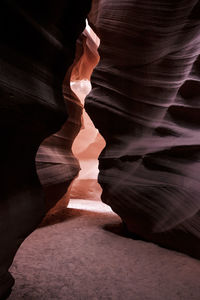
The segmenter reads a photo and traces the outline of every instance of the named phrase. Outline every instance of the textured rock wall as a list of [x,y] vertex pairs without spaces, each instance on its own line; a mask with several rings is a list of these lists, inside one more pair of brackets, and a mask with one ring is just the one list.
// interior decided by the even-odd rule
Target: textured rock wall
[[36,173],[35,162],[35,156],[41,142],[48,136],[58,131],[66,120],[67,114],[63,96],[62,83],[67,70],[74,60],[76,39],[85,27],[85,18],[90,8],[90,1],[79,2],[75,0],[71,1],[64,0],[50,1],[44,0],[24,1],[2,0],[0,6],[0,30],[1,34],[0,61],[1,68],[0,77],[0,119],[1,141],[2,146],[0,150],[1,169],[0,235],[1,239],[0,256],[0,300],[7,290],[13,283],[13,279],[7,271],[19,246],[24,239],[39,223],[44,213],[44,204],[41,187]]
[[200,155],[200,107],[199,103],[200,91],[200,21],[199,0],[131,1],[98,0],[93,2],[93,7],[89,17],[89,23],[100,38],[101,42],[99,50],[100,60],[92,76],[92,84],[93,88],[86,100],[86,110],[105,139],[106,145],[99,158],[100,164],[99,181],[103,189],[102,200],[111,206],[114,211],[120,215],[130,231],[139,235],[144,239],[156,242],[161,245],[185,252],[196,257],[200,257],[200,189],[199,185],[200,171],[199,159]]
[[52,208],[57,209],[56,206],[60,209],[62,205],[66,206],[69,199],[69,192],[67,192],[72,181],[78,174],[80,169],[79,163],[73,154],[71,147],[73,142],[81,127],[81,122],[83,107],[79,99],[71,89],[70,85],[70,81],[73,73],[82,58],[83,52],[82,35],[77,42],[76,53],[73,65],[71,66],[66,75],[63,84],[63,92],[64,100],[69,117],[60,130],[49,137],[46,138],[40,146],[37,153],[36,160],[37,172],[45,194],[45,202],[47,211]]
[[[78,135],[73,144],[72,148],[74,155],[78,158],[80,165],[81,169],[77,178],[73,182],[70,193],[70,199],[83,199],[100,200],[101,191],[101,187],[97,182],[97,177],[99,172],[98,167],[98,157],[100,153],[105,146],[105,142],[92,122],[85,110],[83,108],[82,122],[82,126],[80,131]],[[84,105],[84,100],[87,94],[90,92],[91,86],[90,82],[87,80],[82,80],[77,82],[74,82],[72,87],[74,91],[82,101]]]
[[[72,147],[74,155],[78,158],[80,165],[81,169],[78,178],[76,178],[72,185],[70,193],[70,198],[81,199],[85,199],[100,200],[101,190],[100,186],[97,182],[98,170],[98,157],[105,145],[105,142],[92,122],[85,110],[83,108],[82,122],[82,126],[80,131],[77,137],[74,142]],[[90,27],[87,26],[87,31],[84,32],[85,36],[84,41],[84,53],[80,62],[77,66],[73,76],[72,88],[81,101],[84,106],[85,96],[90,92],[91,88],[90,80],[91,74],[94,68],[99,61],[99,57],[97,49],[99,44],[99,40]]]
[[[76,198],[83,198],[84,190],[87,191],[91,189],[88,186],[89,182],[85,182],[77,181],[75,185],[71,185],[72,181],[79,174],[80,166],[78,160],[83,149],[87,152],[87,173],[88,171],[88,167],[94,164],[90,159],[93,153],[89,149],[85,150],[85,144],[88,149],[91,141],[94,142],[92,139],[91,134],[97,135],[97,130],[93,127],[90,131],[84,130],[85,134],[81,131],[82,138],[78,137],[72,152],[72,145],[81,127],[81,130],[85,125],[85,113],[83,108],[85,95],[89,92],[87,83],[89,83],[91,74],[99,59],[94,33],[90,33],[85,29],[76,42],[76,54],[73,64],[68,71],[63,82],[63,93],[65,102],[69,116],[67,120],[59,132],[56,133],[45,139],[39,148],[36,158],[37,171],[41,182],[43,186],[45,195],[46,210],[52,208],[49,213],[67,206],[71,194],[76,194]],[[95,189],[96,177],[93,190]],[[75,157],[73,153],[75,150]],[[82,164],[82,159],[80,163]]]

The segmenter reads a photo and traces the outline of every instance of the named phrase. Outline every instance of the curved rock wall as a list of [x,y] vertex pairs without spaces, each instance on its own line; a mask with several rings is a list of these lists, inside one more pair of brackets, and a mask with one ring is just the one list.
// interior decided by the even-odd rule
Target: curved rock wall
[[46,211],[52,208],[56,209],[56,207],[66,206],[69,199],[69,193],[67,192],[72,181],[78,174],[80,169],[79,162],[74,156],[71,149],[72,144],[81,127],[81,121],[83,106],[75,93],[71,90],[70,83],[73,71],[81,59],[83,52],[82,45],[79,41],[74,62],[67,73],[63,82],[63,93],[66,109],[68,113],[68,118],[60,130],[44,140],[40,146],[37,153],[36,160],[37,172],[44,191],[45,197]]
[[106,146],[99,157],[100,165],[99,181],[103,189],[102,200],[111,206],[114,211],[120,215],[130,231],[139,235],[144,239],[157,242],[161,245],[188,253],[196,257],[200,257],[200,190],[199,186],[200,170],[199,160],[200,156],[200,107],[199,103],[200,87],[200,26],[199,1],[195,0],[189,1],[185,0],[177,1],[172,0],[156,1],[126,1],[101,0],[93,2],[93,7],[89,17],[90,24],[101,40],[99,51],[100,60],[92,76],[92,90],[86,100],[86,110],[106,141]]
[[[79,199],[83,199],[100,200],[101,189],[99,184],[97,183],[98,169],[98,157],[105,145],[105,142],[92,122],[85,110],[83,108],[82,122],[82,126],[80,131],[77,137],[74,142],[72,149],[74,154],[78,159],[80,164],[81,170],[78,176],[73,183],[70,193],[71,198]],[[90,92],[91,88],[90,79],[92,71],[99,61],[99,57],[97,49],[99,44],[99,40],[90,27],[87,26],[85,31],[84,44],[84,54],[74,73],[75,76],[72,76],[73,81],[72,84],[72,88],[79,98],[84,106],[85,96]]]
[[[75,149],[72,150],[72,145],[76,137],[83,125],[85,113],[83,109],[85,95],[88,91],[82,91],[85,93],[80,93],[80,88],[73,89],[74,86],[79,87],[83,79],[89,82],[91,74],[99,59],[97,51],[97,45],[91,34],[85,29],[76,42],[76,54],[73,64],[68,71],[63,82],[63,94],[69,117],[59,132],[56,133],[45,139],[39,148],[36,158],[37,171],[44,190],[45,195],[46,211],[53,207],[53,211],[66,207],[71,195],[71,183],[78,174],[80,169],[79,163],[76,157],[77,151],[75,151],[75,156],[72,152],[78,148],[79,153],[84,146],[90,142],[90,136],[91,132],[87,132],[84,136],[82,140],[76,141]],[[73,192],[75,189],[75,194],[82,193],[84,188],[88,191],[87,182],[82,185],[80,183],[73,188]],[[86,152],[91,156],[91,150]]]
[[0,125],[2,146],[0,150],[1,170],[0,234],[1,238],[0,257],[0,300],[14,282],[8,272],[8,269],[20,244],[31,231],[35,229],[44,214],[44,205],[41,186],[36,173],[35,162],[35,156],[41,142],[48,136],[58,131],[66,120],[67,114],[63,97],[62,84],[66,71],[74,61],[76,40],[85,27],[85,18],[90,8],[90,1],[79,2],[75,0],[71,1],[64,0],[50,1],[33,0],[28,1],[2,0],[0,6],[0,28],[1,34],[0,63],[1,67],[0,78]]

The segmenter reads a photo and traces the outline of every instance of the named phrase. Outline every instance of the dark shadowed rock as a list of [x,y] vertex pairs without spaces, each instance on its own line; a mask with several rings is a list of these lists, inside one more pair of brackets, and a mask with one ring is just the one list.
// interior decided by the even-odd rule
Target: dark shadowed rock
[[14,282],[8,273],[8,269],[12,262],[15,252],[27,235],[34,229],[41,220],[44,213],[44,206],[41,187],[35,168],[35,156],[39,146],[46,137],[58,131],[66,120],[67,114],[62,91],[62,83],[67,70],[74,60],[76,39],[85,27],[85,19],[90,7],[90,1],[79,2],[75,0],[71,1],[64,0],[50,1],[46,0],[42,1],[26,1],[2,0],[0,6],[0,25],[1,37],[0,58],[1,62],[0,83],[0,97],[1,165],[1,171],[0,234],[1,238],[0,257],[0,299]]
[[156,242],[163,246],[185,252],[196,257],[200,258],[200,191],[199,183],[200,173],[200,106],[199,102],[200,92],[200,19],[195,12],[199,11],[199,1],[194,0],[168,1],[124,1],[100,0],[94,2],[89,18],[92,27],[98,35],[101,41],[99,52],[101,58],[92,76],[93,89],[86,99],[86,109],[89,114],[106,141],[106,146],[99,157],[100,167],[99,182],[103,189],[102,200],[111,206],[114,211],[119,214],[127,225],[128,229],[145,239]]

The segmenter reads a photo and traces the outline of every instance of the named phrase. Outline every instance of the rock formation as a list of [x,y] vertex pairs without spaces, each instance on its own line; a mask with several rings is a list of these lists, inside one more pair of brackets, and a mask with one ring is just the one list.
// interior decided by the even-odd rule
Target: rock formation
[[[78,158],[81,169],[78,177],[73,182],[70,192],[70,199],[85,199],[100,200],[101,190],[100,186],[97,182],[98,170],[98,157],[100,153],[105,146],[105,142],[97,129],[95,128],[93,123],[84,109],[83,109],[81,129],[73,144],[72,148],[74,155]],[[83,43],[84,45],[84,52],[79,64],[77,64],[72,77],[72,88],[81,101],[84,106],[85,96],[90,92],[91,88],[90,80],[91,74],[94,68],[99,61],[99,57],[97,49],[99,45],[99,40],[90,27],[87,26],[84,35]]]
[[99,51],[100,61],[92,75],[92,90],[86,100],[86,109],[95,125],[106,140],[106,146],[99,157],[100,167],[99,182],[103,189],[102,200],[109,205],[122,218],[129,230],[146,240],[155,242],[163,246],[182,251],[200,259],[200,166],[199,162],[200,154],[200,141],[199,137],[200,123],[200,106],[199,102],[200,92],[200,24],[199,1],[195,0],[131,1],[98,0],[93,2],[92,10],[89,16],[89,23],[101,40]]
[[[89,15],[89,22],[101,41],[99,50],[100,60],[92,76],[92,90],[86,101],[86,108],[100,132],[106,140],[106,146],[100,156],[100,168],[99,181],[103,189],[102,200],[111,206],[114,211],[119,214],[129,230],[144,239],[200,258],[200,192],[199,187],[200,167],[199,163],[200,149],[199,131],[200,127],[199,106],[198,100],[200,91],[200,2],[196,0],[130,1],[94,0],[92,9]],[[76,58],[72,67],[75,54],[76,40],[84,29],[86,16],[90,9],[90,1],[65,0],[49,1],[2,0],[0,5],[1,55],[0,90],[1,170],[0,233],[1,237],[0,258],[0,299],[6,296],[14,281],[8,269],[18,248],[26,237],[40,222],[45,212],[45,207],[41,185],[36,172],[35,158],[38,147],[37,167],[47,202],[46,210],[53,206],[58,199],[65,194],[67,188],[72,180],[78,174],[79,164],[71,152],[72,141],[80,129],[82,108],[79,100],[70,88],[69,81],[89,78],[97,56],[92,56],[87,47],[87,38],[83,35],[78,42]],[[92,57],[89,69],[87,60]]]
[[[97,45],[86,29],[85,29],[76,42],[76,54],[73,64],[69,69],[65,77],[63,84],[63,94],[69,117],[59,132],[57,132],[44,140],[40,146],[36,158],[36,162],[38,175],[44,189],[45,197],[46,210],[51,209],[50,213],[55,210],[59,209],[63,206],[66,208],[69,199],[71,187],[69,187],[74,178],[78,175],[80,168],[78,160],[73,154],[71,148],[74,140],[82,125],[82,121],[83,105],[77,94],[71,89],[70,82],[77,83],[84,79],[90,80],[90,77],[93,70],[98,61]],[[87,137],[84,143],[88,144]],[[82,148],[80,144],[78,148]]]
[[1,99],[0,103],[1,153],[1,194],[0,233],[1,237],[0,258],[0,300],[8,292],[14,281],[8,271],[15,253],[23,240],[37,225],[41,220],[44,213],[44,204],[40,182],[36,173],[35,156],[39,146],[46,137],[58,131],[66,120],[67,114],[63,97],[62,84],[66,71],[74,60],[76,39],[85,27],[85,18],[90,8],[90,1],[79,2],[75,0],[71,1],[66,0],[48,1],[33,0],[28,1],[2,0],[0,6],[1,43],[0,54],[1,65],[0,80],[0,87]]

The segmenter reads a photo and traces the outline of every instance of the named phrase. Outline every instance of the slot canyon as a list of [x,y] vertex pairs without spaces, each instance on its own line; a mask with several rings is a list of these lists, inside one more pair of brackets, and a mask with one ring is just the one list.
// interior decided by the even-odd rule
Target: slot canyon
[[80,300],[200,300],[200,85],[200,0],[194,0],[123,0],[88,0],[82,1],[72,0],[1,0],[0,7],[1,38],[0,63],[1,198],[0,203],[0,299],[49,300],[53,299]]

